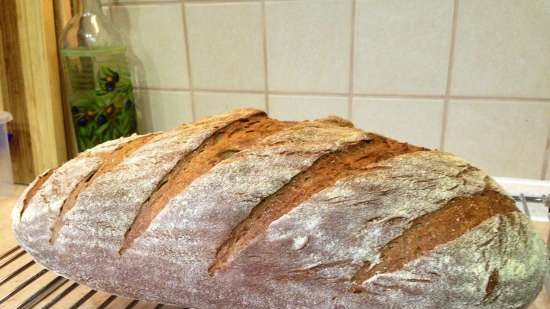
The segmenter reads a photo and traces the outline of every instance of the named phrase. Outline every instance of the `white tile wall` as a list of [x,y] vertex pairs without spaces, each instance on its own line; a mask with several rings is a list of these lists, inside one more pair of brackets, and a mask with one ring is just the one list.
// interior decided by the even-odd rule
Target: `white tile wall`
[[200,89],[265,90],[263,45],[262,18],[261,3],[251,3],[227,3],[223,5],[208,3],[191,3],[186,5],[190,57],[192,65],[192,78],[194,87]]
[[352,121],[358,127],[370,132],[378,133],[392,137],[399,140],[430,148],[440,148],[441,135],[443,122],[444,100],[377,98],[355,98],[353,102],[353,112]]
[[140,90],[136,92],[138,119],[138,131],[142,133],[146,132],[171,129],[182,123],[188,123],[193,121],[192,110],[191,96],[189,92],[171,91]]
[[195,105],[195,113],[196,119],[200,119],[209,116],[217,114],[225,113],[237,108],[248,107],[262,110],[266,110],[266,99],[264,94],[246,93],[232,93],[200,92],[195,92],[193,97]]
[[185,44],[183,32],[183,24],[181,4],[166,3],[168,4],[149,5],[113,6],[111,10],[112,21],[125,39],[131,53],[135,55],[134,65],[138,70],[136,86],[158,88],[189,88]]
[[453,92],[457,94],[473,95],[525,97],[550,97],[550,1],[484,0],[460,0],[459,5],[459,17],[457,27],[457,31],[453,77]]
[[360,93],[401,94],[445,94],[452,28],[453,0],[428,0],[412,1],[390,0],[383,1],[373,0],[357,0],[357,28],[355,32],[355,66],[354,91]]
[[278,91],[324,92],[347,92],[349,87],[350,36],[352,5],[352,0],[318,0],[316,1],[267,1],[266,6],[266,28],[268,72],[270,89]]
[[325,117],[333,115],[345,118],[348,114],[347,105],[348,99],[344,97],[314,96],[301,96],[279,95],[269,95],[269,112],[272,117],[284,120],[311,120]]
[[493,175],[533,178],[540,178],[545,157],[545,146],[550,124],[550,104],[545,103],[509,101],[499,102],[487,100],[454,100],[450,102],[446,136],[445,149],[473,162]]
[[267,110],[274,117],[292,120],[319,118],[332,114],[352,119],[359,127],[432,148],[442,147],[474,162],[494,175],[550,179],[549,153],[545,148],[550,137],[550,10],[550,0],[420,0],[416,1],[378,0],[249,0],[214,1],[193,0],[118,0],[112,8],[112,17],[139,61],[140,110],[143,115],[140,130],[163,129],[242,106],[249,106]]

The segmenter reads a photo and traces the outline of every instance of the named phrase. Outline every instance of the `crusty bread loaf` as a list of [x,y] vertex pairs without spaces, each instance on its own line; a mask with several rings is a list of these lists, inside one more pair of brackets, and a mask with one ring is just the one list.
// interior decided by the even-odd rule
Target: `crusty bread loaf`
[[335,117],[308,122],[283,122],[268,118],[262,111],[243,109],[164,132],[124,138],[100,145],[37,178],[22,195],[13,212],[13,228],[20,243],[39,263],[58,273],[96,289],[129,297],[195,308],[523,308],[532,301],[540,289],[547,262],[544,243],[536,236],[527,218],[517,211],[512,200],[483,172],[451,154],[410,145],[356,129],[349,122]]

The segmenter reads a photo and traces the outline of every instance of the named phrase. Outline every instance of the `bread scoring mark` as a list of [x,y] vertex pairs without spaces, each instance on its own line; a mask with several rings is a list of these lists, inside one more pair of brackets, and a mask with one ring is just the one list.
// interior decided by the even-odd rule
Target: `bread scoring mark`
[[324,155],[319,158],[307,169],[296,175],[285,185],[273,194],[263,199],[257,206],[253,208],[248,217],[235,226],[225,242],[218,249],[215,260],[209,268],[209,273],[213,275],[227,267],[236,256],[250,245],[257,236],[263,234],[271,223],[284,215],[323,189],[333,186],[338,180],[360,172],[364,172],[373,163],[406,153],[423,150],[422,148],[402,143],[373,134],[369,134],[370,139],[349,145],[336,151]]
[[283,122],[269,118],[264,114],[259,114],[237,120],[221,128],[215,133],[204,141],[196,150],[181,158],[179,162],[166,174],[149,197],[140,207],[132,223],[126,233],[119,253],[123,254],[147,229],[156,216],[161,212],[171,199],[186,189],[194,180],[203,175],[219,163],[235,154],[256,144],[265,137],[280,131],[293,125],[293,123]]
[[119,145],[111,152],[100,152],[95,156],[102,158],[103,162],[98,168],[93,170],[87,175],[85,179],[78,184],[64,201],[60,209],[59,213],[54,222],[50,237],[50,243],[54,244],[64,224],[64,220],[66,213],[72,209],[75,205],[79,194],[82,192],[100,176],[116,168],[123,160],[125,158],[145,144],[159,133],[153,133],[151,134],[141,136]]
[[348,259],[347,260],[331,261],[332,262],[321,263],[305,268],[290,270],[287,274],[277,277],[278,280],[285,279],[291,279],[295,280],[300,279],[310,279],[313,277],[320,278],[319,274],[324,270],[336,268],[341,267],[347,267],[352,264],[352,260]]
[[23,205],[21,209],[19,218],[21,219],[23,216],[24,211],[26,210],[31,200],[42,187],[44,184],[46,182],[56,169],[57,168],[52,168],[38,177],[38,178],[34,183],[33,187],[29,190],[25,197],[23,201]]
[[482,302],[483,303],[485,303],[494,302],[498,296],[495,292],[496,292],[498,284],[499,284],[499,274],[498,270],[493,270],[490,275],[485,289],[485,296]]
[[380,262],[373,266],[367,264],[356,273],[352,280],[356,286],[353,291],[367,291],[361,287],[363,283],[379,273],[387,273],[397,271],[405,265],[430,251],[436,247],[456,239],[492,217],[501,214],[506,214],[517,211],[514,202],[507,197],[491,189],[486,189],[481,192],[465,197],[458,197],[453,199],[436,211],[424,215],[413,220],[408,230],[384,246],[380,252]]

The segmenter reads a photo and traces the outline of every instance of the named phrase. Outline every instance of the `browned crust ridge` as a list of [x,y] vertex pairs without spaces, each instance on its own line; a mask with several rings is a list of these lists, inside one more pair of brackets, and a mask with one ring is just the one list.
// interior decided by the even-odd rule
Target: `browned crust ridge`
[[228,266],[237,254],[249,246],[256,236],[263,234],[271,223],[284,215],[315,194],[328,187],[332,186],[340,179],[362,172],[373,163],[406,153],[423,150],[422,148],[399,142],[376,135],[370,134],[371,139],[352,144],[340,150],[323,155],[318,159],[306,170],[298,174],[276,192],[264,199],[250,212],[249,216],[239,223],[232,231],[227,239],[218,249],[215,260],[209,268],[209,273],[212,275]]

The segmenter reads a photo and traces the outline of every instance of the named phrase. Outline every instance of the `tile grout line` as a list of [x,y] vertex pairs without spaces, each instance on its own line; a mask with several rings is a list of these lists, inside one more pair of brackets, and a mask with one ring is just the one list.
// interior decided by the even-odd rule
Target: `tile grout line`
[[349,74],[348,81],[349,85],[348,92],[348,110],[347,112],[348,120],[352,120],[353,95],[354,87],[354,70],[355,44],[355,39],[356,17],[356,11],[357,11],[356,7],[357,3],[356,0],[353,0],[352,3],[351,14],[350,37],[350,51],[349,70]]
[[145,87],[137,86],[133,88],[139,91],[164,91],[183,92],[189,92],[192,90],[189,88],[181,88],[161,87]]
[[189,3],[201,3],[214,4],[233,3],[246,3],[261,2],[264,0],[185,0]]
[[188,81],[190,89],[191,103],[191,108],[192,120],[196,122],[195,101],[194,90],[194,86],[192,76],[192,70],[190,50],[188,35],[188,26],[186,12],[186,0],[181,0],[181,10],[182,14],[183,30],[185,46],[187,66]]
[[517,101],[546,102],[550,102],[550,98],[530,97],[507,97],[479,96],[452,96],[452,95],[448,97],[452,99],[474,100],[485,100],[506,101]]
[[[199,92],[222,93],[262,94],[266,93],[266,91],[261,90],[239,89],[228,89],[184,88],[156,87],[142,87],[136,86],[135,89],[141,91],[164,91],[187,92]],[[371,98],[404,99],[412,99],[443,100],[447,98],[445,95],[411,94],[395,94],[373,93],[359,93],[351,95],[355,97]],[[448,99],[467,100],[480,100],[503,101],[541,102],[550,102],[550,98],[526,97],[502,97],[480,96],[456,96],[450,95]],[[309,96],[323,96],[344,97],[348,97],[349,93],[313,92],[283,91],[267,91],[267,96],[268,95]]]
[[[145,5],[153,5],[174,4],[180,3],[183,1],[190,3],[204,3],[213,4],[234,3],[238,3],[245,2],[245,0],[125,0],[121,1],[116,1],[118,2],[111,1],[112,6],[122,6]],[[249,0],[246,2],[259,2],[263,0],[257,0],[253,1]],[[106,4],[101,4],[104,6]]]
[[282,91],[269,91],[270,96],[271,95],[284,95],[293,96],[291,95],[298,96],[330,96],[343,97],[347,97],[350,95],[347,93],[341,93],[321,92],[309,92],[289,91],[290,92]]
[[[112,1],[110,2],[110,6],[124,6],[145,5],[155,5],[172,4],[176,4],[181,3],[182,0],[170,0],[156,1],[152,0],[146,1],[147,0],[138,1],[134,0],[134,1],[129,0],[127,1],[118,2]],[[102,4],[103,7],[106,4]]]
[[242,90],[222,89],[206,89],[196,88],[195,87],[194,92],[201,92],[220,93],[227,93],[234,94],[232,93],[241,94],[259,94],[263,95],[267,92],[259,90]]
[[550,127],[549,127],[547,135],[546,143],[545,148],[545,153],[544,151],[545,156],[543,160],[543,162],[541,172],[541,180],[545,180],[546,175],[550,170],[549,163],[550,165]]
[[453,68],[454,62],[454,53],[455,49],[457,28],[458,16],[458,0],[454,0],[453,5],[452,26],[451,33],[448,63],[447,77],[445,95],[443,109],[442,127],[441,131],[440,142],[440,149],[443,150],[445,149],[445,138],[447,129],[448,115],[451,88]]
[[445,99],[445,95],[440,95],[418,94],[396,94],[376,93],[357,93],[352,95],[356,97],[378,98],[386,98],[407,99]]
[[267,41],[267,33],[266,10],[266,5],[265,0],[261,0],[261,10],[262,44],[263,53],[264,75],[264,100],[265,100],[264,104],[266,113],[270,114],[269,113],[270,108],[269,103],[269,85],[268,78],[269,74],[268,69]]

